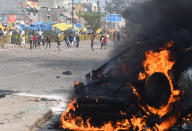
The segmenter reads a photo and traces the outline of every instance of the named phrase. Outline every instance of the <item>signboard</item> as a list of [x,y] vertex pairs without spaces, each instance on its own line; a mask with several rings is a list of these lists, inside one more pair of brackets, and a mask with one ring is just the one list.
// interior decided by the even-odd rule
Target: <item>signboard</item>
[[25,24],[30,24],[31,22],[31,20],[29,16],[25,16],[24,20]]
[[8,23],[15,23],[16,21],[16,15],[8,15]]
[[106,22],[122,22],[122,18],[120,14],[107,14],[106,17]]

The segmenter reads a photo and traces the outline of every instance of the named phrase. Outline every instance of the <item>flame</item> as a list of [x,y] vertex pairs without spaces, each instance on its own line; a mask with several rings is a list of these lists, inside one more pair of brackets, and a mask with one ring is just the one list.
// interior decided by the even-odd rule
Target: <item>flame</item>
[[128,85],[132,88],[133,92],[137,97],[140,101],[141,97],[139,93],[138,93],[136,89],[132,84],[128,83]]
[[[160,52],[155,52],[151,50],[151,51],[146,52],[146,59],[143,63],[143,66],[145,70],[145,72],[140,72],[139,75],[138,80],[147,80],[152,75],[157,72],[162,73],[168,78],[170,86],[171,92],[171,94],[167,105],[163,105],[159,108],[152,107],[148,105],[147,106],[148,110],[154,114],[156,114],[160,116],[160,118],[167,114],[171,109],[172,108],[172,104],[178,100],[179,100],[179,98],[180,90],[175,90],[174,88],[172,79],[169,73],[170,70],[172,70],[172,68],[175,63],[175,62],[170,60],[170,51],[165,48],[170,48],[173,44],[175,42],[171,41],[165,47],[160,49]],[[172,118],[171,122],[168,120],[165,121],[159,125],[155,126],[160,130],[166,130],[173,125],[176,121],[175,119],[178,117],[172,116],[170,117]]]
[[81,82],[79,81],[77,81],[73,84],[76,86],[81,84]]
[[144,129],[146,124],[145,120],[144,122],[144,117],[140,117],[136,118],[134,115],[132,119],[131,120],[131,121],[133,125],[133,129],[136,130],[137,126],[139,131],[140,129],[140,131]]
[[[129,129],[132,125],[134,130],[138,128],[140,130],[144,129],[146,124],[145,120],[143,119],[146,117],[137,117],[133,116],[130,120],[130,121],[127,119],[122,120],[115,123],[112,122],[104,123],[105,124],[101,127],[95,127],[91,126],[90,121],[90,119],[88,119],[84,122],[82,117],[78,116],[73,116],[71,112],[70,114],[71,111],[75,112],[76,110],[75,106],[74,106],[76,103],[77,102],[75,98],[74,100],[69,103],[67,108],[65,112],[62,115],[60,119],[61,124],[63,124],[60,126],[64,129],[66,129],[78,131],[96,131],[100,130],[105,131],[112,131],[125,130],[129,130]],[[123,115],[125,115],[127,114],[120,111]]]
[[184,122],[185,127],[186,126],[190,124],[192,124],[192,114],[188,114],[188,115],[182,118]]
[[159,131],[165,131],[169,129],[176,123],[178,118],[178,113],[176,116],[175,114],[168,117],[168,118],[161,123],[160,124],[156,124],[156,128],[157,127]]
[[[167,105],[163,105],[159,108],[155,108],[148,105],[144,106],[140,105],[141,109],[148,115],[146,116],[142,116],[140,117],[132,115],[132,118],[123,119],[123,120],[115,122],[111,121],[107,123],[103,123],[103,127],[95,127],[91,125],[91,118],[84,120],[80,114],[76,115],[75,114],[75,113],[79,107],[76,99],[70,102],[66,110],[62,115],[60,119],[61,125],[62,128],[65,129],[81,131],[96,131],[100,130],[105,131],[131,130],[137,130],[158,131],[163,131],[167,130],[173,126],[176,122],[180,113],[170,115],[164,120],[159,123],[154,124],[154,127],[150,128],[148,128],[146,122],[146,118],[152,114],[156,114],[161,118],[167,114],[171,109],[173,103],[179,100],[180,91],[174,89],[173,81],[171,76],[169,73],[172,69],[175,62],[170,60],[170,51],[166,48],[170,48],[173,45],[174,41],[170,41],[164,48],[161,48],[159,52],[150,51],[146,52],[146,59],[143,63],[143,67],[145,68],[144,72],[140,72],[139,75],[138,80],[143,80],[147,81],[150,76],[157,72],[162,73],[166,76],[169,81],[171,92],[171,94]],[[137,97],[140,100],[142,96],[138,93],[136,89],[132,84],[128,83],[128,85],[132,88],[133,92]],[[121,65],[121,73],[125,75],[126,71],[125,65]],[[121,111],[120,110],[120,114],[124,117],[129,113]],[[98,103],[98,98],[96,98],[96,102]],[[78,85],[79,83],[80,82],[75,83]],[[85,97],[88,99],[88,96]]]

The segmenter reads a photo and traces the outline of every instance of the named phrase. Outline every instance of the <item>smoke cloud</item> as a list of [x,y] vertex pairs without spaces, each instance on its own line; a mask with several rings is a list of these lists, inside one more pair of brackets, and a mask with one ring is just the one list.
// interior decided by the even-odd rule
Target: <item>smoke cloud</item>
[[[127,41],[125,43],[124,48],[128,48],[127,51],[127,67],[129,70],[127,77],[129,80],[136,81],[139,71],[143,70],[142,63],[146,57],[144,55],[146,51],[151,50],[157,51],[166,44],[171,41],[174,41],[174,45],[170,48],[171,52],[171,59],[176,61],[172,73],[173,71],[174,80],[177,86],[182,76],[181,74],[190,66],[192,65],[192,21],[192,0],[149,0],[142,3],[138,3],[134,4],[132,8],[127,9],[123,14],[124,18],[126,18],[127,22],[127,29],[126,33],[127,37]],[[192,101],[192,93],[186,90],[191,90],[192,87],[189,86],[189,84],[183,84],[183,86],[177,88],[181,88],[185,91],[185,95],[183,105],[187,105],[187,108],[192,108]],[[182,108],[186,111],[187,109]]]

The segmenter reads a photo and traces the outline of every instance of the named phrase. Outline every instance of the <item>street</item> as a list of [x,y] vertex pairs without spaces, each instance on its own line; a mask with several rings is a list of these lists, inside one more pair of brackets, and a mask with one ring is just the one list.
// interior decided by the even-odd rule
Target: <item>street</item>
[[[51,49],[32,49],[17,47],[10,47],[6,49],[0,49],[0,65],[0,89],[2,93],[4,91],[13,92],[0,99],[0,129],[3,129],[5,131],[10,131],[13,129],[16,131],[24,131],[29,130],[35,128],[34,125],[40,118],[50,110],[51,110],[53,114],[58,114],[64,111],[71,96],[73,91],[73,86],[74,82],[79,80],[83,81],[85,75],[92,70],[97,68],[110,58],[110,54],[113,50],[113,46],[109,45],[104,51],[100,49],[99,41],[96,43],[94,52],[90,48],[90,41],[81,41],[79,49],[73,47],[69,49],[62,43],[61,51],[58,51],[54,42]],[[20,114],[22,117],[15,119],[15,121],[11,121],[13,115]],[[15,108],[15,110],[8,110],[8,108]],[[17,127],[14,123],[17,123]],[[32,112],[29,111],[31,108]]]

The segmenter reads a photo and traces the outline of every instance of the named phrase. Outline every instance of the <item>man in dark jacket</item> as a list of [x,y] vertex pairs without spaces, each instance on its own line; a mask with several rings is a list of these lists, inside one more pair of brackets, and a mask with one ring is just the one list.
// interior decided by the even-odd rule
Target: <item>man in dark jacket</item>
[[76,35],[76,43],[77,41],[76,47],[79,48],[79,45],[80,39],[79,35]]
[[48,47],[48,45],[50,49],[51,47],[51,36],[49,34],[46,39],[47,45],[46,46],[46,50]]
[[64,40],[65,42],[67,47],[70,48],[69,39],[68,41],[68,36],[66,35],[64,36]]
[[69,37],[70,45],[71,47],[73,45],[74,35],[72,33]]

